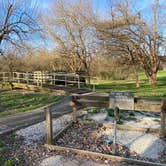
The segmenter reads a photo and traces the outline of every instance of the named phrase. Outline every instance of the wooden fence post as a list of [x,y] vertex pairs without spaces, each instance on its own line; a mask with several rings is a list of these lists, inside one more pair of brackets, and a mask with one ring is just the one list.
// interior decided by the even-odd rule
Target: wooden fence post
[[67,87],[67,76],[65,74],[65,87]]
[[160,115],[161,121],[160,135],[161,139],[162,138],[166,137],[166,125],[165,127],[166,123],[166,100],[162,100],[161,111]]
[[5,84],[5,73],[3,71],[3,81]]
[[97,90],[95,88],[95,84],[93,83],[92,91],[95,92]]
[[52,123],[52,115],[51,111],[47,108],[45,108],[46,120],[46,143],[51,145],[53,140],[53,136]]
[[78,74],[78,89],[80,89],[80,76]]
[[28,85],[29,83],[29,74],[30,73],[26,72],[26,81]]
[[40,82],[40,86],[43,87],[43,76],[46,77],[43,72],[42,70],[41,75]]
[[17,75],[17,82],[20,83],[20,76],[19,78],[20,74],[18,72]]
[[72,108],[73,112],[72,113],[73,117],[73,121],[74,123],[77,122],[77,113],[76,104],[72,101],[71,100],[70,105]]
[[55,77],[55,72],[53,73],[54,85],[56,84]]

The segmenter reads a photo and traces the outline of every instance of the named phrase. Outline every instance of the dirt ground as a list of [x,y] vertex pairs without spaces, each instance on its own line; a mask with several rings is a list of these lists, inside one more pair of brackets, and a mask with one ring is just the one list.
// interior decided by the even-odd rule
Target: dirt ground
[[[6,150],[2,152],[3,151],[0,151],[1,161],[0,160],[0,165],[4,165],[4,161],[11,161],[12,164],[16,166],[65,166],[80,166],[78,165],[85,166],[110,166],[108,165],[117,166],[126,166],[129,164],[123,163],[117,163],[106,160],[92,159],[88,157],[85,157],[77,155],[67,154],[56,152],[52,152],[46,149],[43,145],[45,141],[46,140],[42,140],[38,143],[36,147],[31,147],[25,146],[23,138],[19,137],[14,134],[10,134],[10,135],[1,136],[1,141],[3,141],[7,146]],[[59,161],[60,162],[62,163],[60,165]],[[53,161],[53,165],[52,164]]]

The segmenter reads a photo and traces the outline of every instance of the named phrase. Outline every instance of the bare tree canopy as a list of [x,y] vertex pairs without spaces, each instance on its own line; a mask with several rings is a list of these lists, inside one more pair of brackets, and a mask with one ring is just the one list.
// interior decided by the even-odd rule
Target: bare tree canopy
[[39,28],[37,24],[37,16],[36,5],[35,1],[19,0],[1,0],[0,3],[0,41],[1,53],[3,49],[2,47],[5,45],[10,44],[17,46],[21,45],[20,44],[20,42],[24,42],[24,40],[28,38],[28,36],[39,30]]
[[80,0],[74,3],[72,3],[66,0],[63,0],[59,1],[55,1],[49,15],[45,16],[43,22],[49,36],[54,40],[61,55],[68,64],[70,68],[73,72],[76,72],[81,70],[85,70],[88,76],[89,74],[90,67],[90,63],[92,56],[92,55],[95,49],[95,41],[94,43],[95,38],[95,34],[92,26],[91,25],[91,19],[93,16],[93,12],[92,7],[90,1],[84,1]]
[[157,84],[157,73],[159,69],[160,62],[159,58],[160,54],[160,50],[163,45],[163,37],[158,28],[158,15],[159,5],[158,0],[156,0],[153,6],[152,20],[153,24],[148,24],[147,21],[143,20],[142,14],[138,12],[137,14],[132,13],[130,4],[126,0],[126,3],[119,2],[114,10],[112,10],[111,17],[110,21],[101,22],[98,24],[96,24],[96,28],[99,33],[99,38],[103,46],[108,53],[113,56],[118,57],[123,57],[125,62],[133,63],[135,67],[138,64],[144,69],[145,73],[149,79],[150,84],[155,85]]

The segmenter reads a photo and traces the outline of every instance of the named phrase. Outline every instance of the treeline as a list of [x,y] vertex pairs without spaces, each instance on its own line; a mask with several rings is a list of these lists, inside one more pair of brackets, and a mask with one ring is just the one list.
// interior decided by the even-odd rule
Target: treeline
[[[126,79],[129,73],[134,73],[137,88],[140,86],[138,74],[139,70],[144,71],[151,85],[157,85],[157,73],[160,68],[160,56],[165,54],[165,47],[164,28],[166,21],[164,15],[165,7],[161,0],[154,0],[149,8],[150,8],[149,18],[147,19],[144,12],[137,10],[134,6],[135,1],[110,1],[107,14],[104,18],[100,13],[94,10],[93,1],[89,0],[79,0],[75,1],[61,0],[52,1],[48,10],[42,13],[38,12],[34,6],[29,5],[24,8],[21,1],[3,1],[4,6],[2,10],[4,13],[0,17],[5,20],[0,23],[0,44],[1,48],[0,67],[0,71],[33,71],[37,70],[60,71],[66,71],[74,73],[84,71],[87,76],[98,76],[104,79],[110,78],[119,79]],[[45,42],[52,43],[51,49],[43,48],[34,49],[35,45],[32,44],[32,37],[38,37],[38,40],[44,40]],[[27,42],[31,40],[31,45]],[[24,5],[25,7],[26,1],[25,0]]]

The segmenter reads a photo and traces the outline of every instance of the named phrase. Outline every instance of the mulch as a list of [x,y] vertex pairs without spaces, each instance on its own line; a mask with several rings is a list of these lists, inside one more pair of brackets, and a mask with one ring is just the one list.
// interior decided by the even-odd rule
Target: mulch
[[[84,150],[101,153],[108,154],[114,154],[112,153],[113,149],[113,141],[109,139],[108,139],[106,135],[101,135],[99,136],[100,131],[102,127],[102,125],[101,124],[93,123],[86,123],[78,122],[80,123],[76,123],[66,131],[67,132],[63,134],[63,136],[58,139],[55,143],[55,145],[59,145],[60,146],[74,148]],[[120,144],[116,144],[116,155],[124,157],[131,157],[133,158],[138,156],[135,152],[131,152],[128,148]]]

